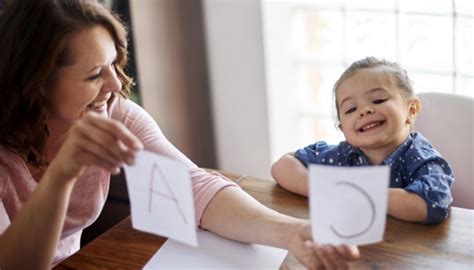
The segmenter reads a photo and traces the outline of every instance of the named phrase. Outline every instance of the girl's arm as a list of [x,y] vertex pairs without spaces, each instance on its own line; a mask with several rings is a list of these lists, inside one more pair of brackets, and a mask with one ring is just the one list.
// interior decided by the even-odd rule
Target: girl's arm
[[424,222],[427,217],[427,205],[424,199],[418,195],[414,193],[408,192],[401,188],[389,188],[388,199],[388,215],[398,218],[402,220],[420,222]]
[[293,153],[289,153],[284,155],[277,161],[272,165],[271,172],[272,177],[284,188],[290,191],[304,196],[308,196],[308,171],[306,167],[298,160],[294,157]]
[[202,217],[201,222],[202,227],[222,236],[231,239],[249,243],[254,243],[273,246],[289,250],[294,254],[297,259],[307,267],[311,269],[317,269],[317,266],[325,265],[329,269],[335,269],[335,265],[339,269],[348,269],[349,262],[359,258],[359,250],[354,246],[351,247],[343,245],[337,247],[329,246],[322,247],[317,245],[312,244],[312,239],[310,229],[310,225],[308,221],[286,216],[264,206],[242,190],[235,187],[227,187],[217,193],[208,205]]
[[[282,156],[278,161],[273,164],[271,172],[273,178],[284,188],[295,193],[305,196],[308,196],[308,170],[302,163],[293,156],[293,153],[289,153]],[[427,206],[425,200],[415,193],[412,193],[400,188],[389,188],[388,209],[388,215],[407,221],[415,221],[422,222],[426,220],[427,214]]]

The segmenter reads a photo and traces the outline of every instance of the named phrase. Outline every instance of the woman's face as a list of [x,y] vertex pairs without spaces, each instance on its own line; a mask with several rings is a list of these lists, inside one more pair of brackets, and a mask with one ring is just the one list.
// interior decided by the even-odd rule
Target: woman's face
[[59,68],[51,87],[47,91],[48,116],[50,121],[62,125],[66,128],[72,124],[88,111],[94,111],[103,115],[107,115],[108,102],[114,93],[121,90],[122,85],[117,76],[114,64],[117,56],[117,53],[114,41],[109,32],[103,26],[94,26],[96,27],[87,28],[76,33],[71,36],[68,41],[67,46],[72,62],[63,67]]

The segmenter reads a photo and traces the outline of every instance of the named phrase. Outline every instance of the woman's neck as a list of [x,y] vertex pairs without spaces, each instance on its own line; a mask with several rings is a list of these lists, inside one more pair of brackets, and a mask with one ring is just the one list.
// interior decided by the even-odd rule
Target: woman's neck
[[[54,158],[62,145],[68,133],[71,126],[60,124],[56,121],[49,120],[47,123],[48,129],[49,134],[41,153],[43,159],[47,164],[51,162]],[[34,180],[39,183],[45,172],[45,167],[39,167],[33,166],[28,163],[27,162],[27,166]]]
[[47,123],[49,134],[44,146],[43,151],[43,156],[47,162],[50,162],[56,155],[63,143],[66,138],[71,127],[70,125],[58,122],[60,121],[49,120]]

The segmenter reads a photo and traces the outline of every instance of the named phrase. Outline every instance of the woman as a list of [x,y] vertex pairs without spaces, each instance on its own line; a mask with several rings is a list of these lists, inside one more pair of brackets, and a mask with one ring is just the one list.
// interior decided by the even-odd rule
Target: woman
[[153,120],[141,107],[124,98],[132,80],[124,73],[127,56],[126,32],[122,24],[96,1],[78,0],[18,0],[10,2],[0,16],[0,38],[3,47],[0,51],[0,196],[0,268],[46,268],[56,264],[78,250],[81,232],[97,218],[104,204],[108,190],[110,173],[117,173],[123,164],[133,164],[136,152],[142,149],[162,154],[188,164],[192,179],[197,225],[225,237],[237,240],[274,246],[290,250],[306,267],[313,268],[319,265],[348,267],[347,260],[358,258],[358,249],[345,246],[321,248],[312,243],[308,222],[283,215],[263,206],[236,186],[218,175],[210,174],[200,169],[169,143]]

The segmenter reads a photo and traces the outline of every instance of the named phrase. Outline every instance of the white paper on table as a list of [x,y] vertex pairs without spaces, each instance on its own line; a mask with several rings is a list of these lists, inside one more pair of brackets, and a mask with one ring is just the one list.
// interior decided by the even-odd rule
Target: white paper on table
[[344,167],[317,165],[309,165],[309,184],[310,212],[313,236],[318,243],[361,245],[382,241],[385,227],[390,170],[388,166]]
[[184,164],[166,157],[149,152],[142,151],[137,154],[134,166],[125,166],[125,171],[131,208],[132,224],[133,228],[146,232],[168,237],[190,245],[197,246],[197,238],[195,216],[191,181],[188,169]]
[[145,266],[144,269],[191,269],[195,270],[204,269],[279,269],[283,261],[287,254],[287,250],[266,246],[254,244],[247,244],[226,239],[207,231],[199,231],[197,235],[198,237],[199,247],[193,247],[176,242],[172,240],[167,240],[163,246],[158,251]]

